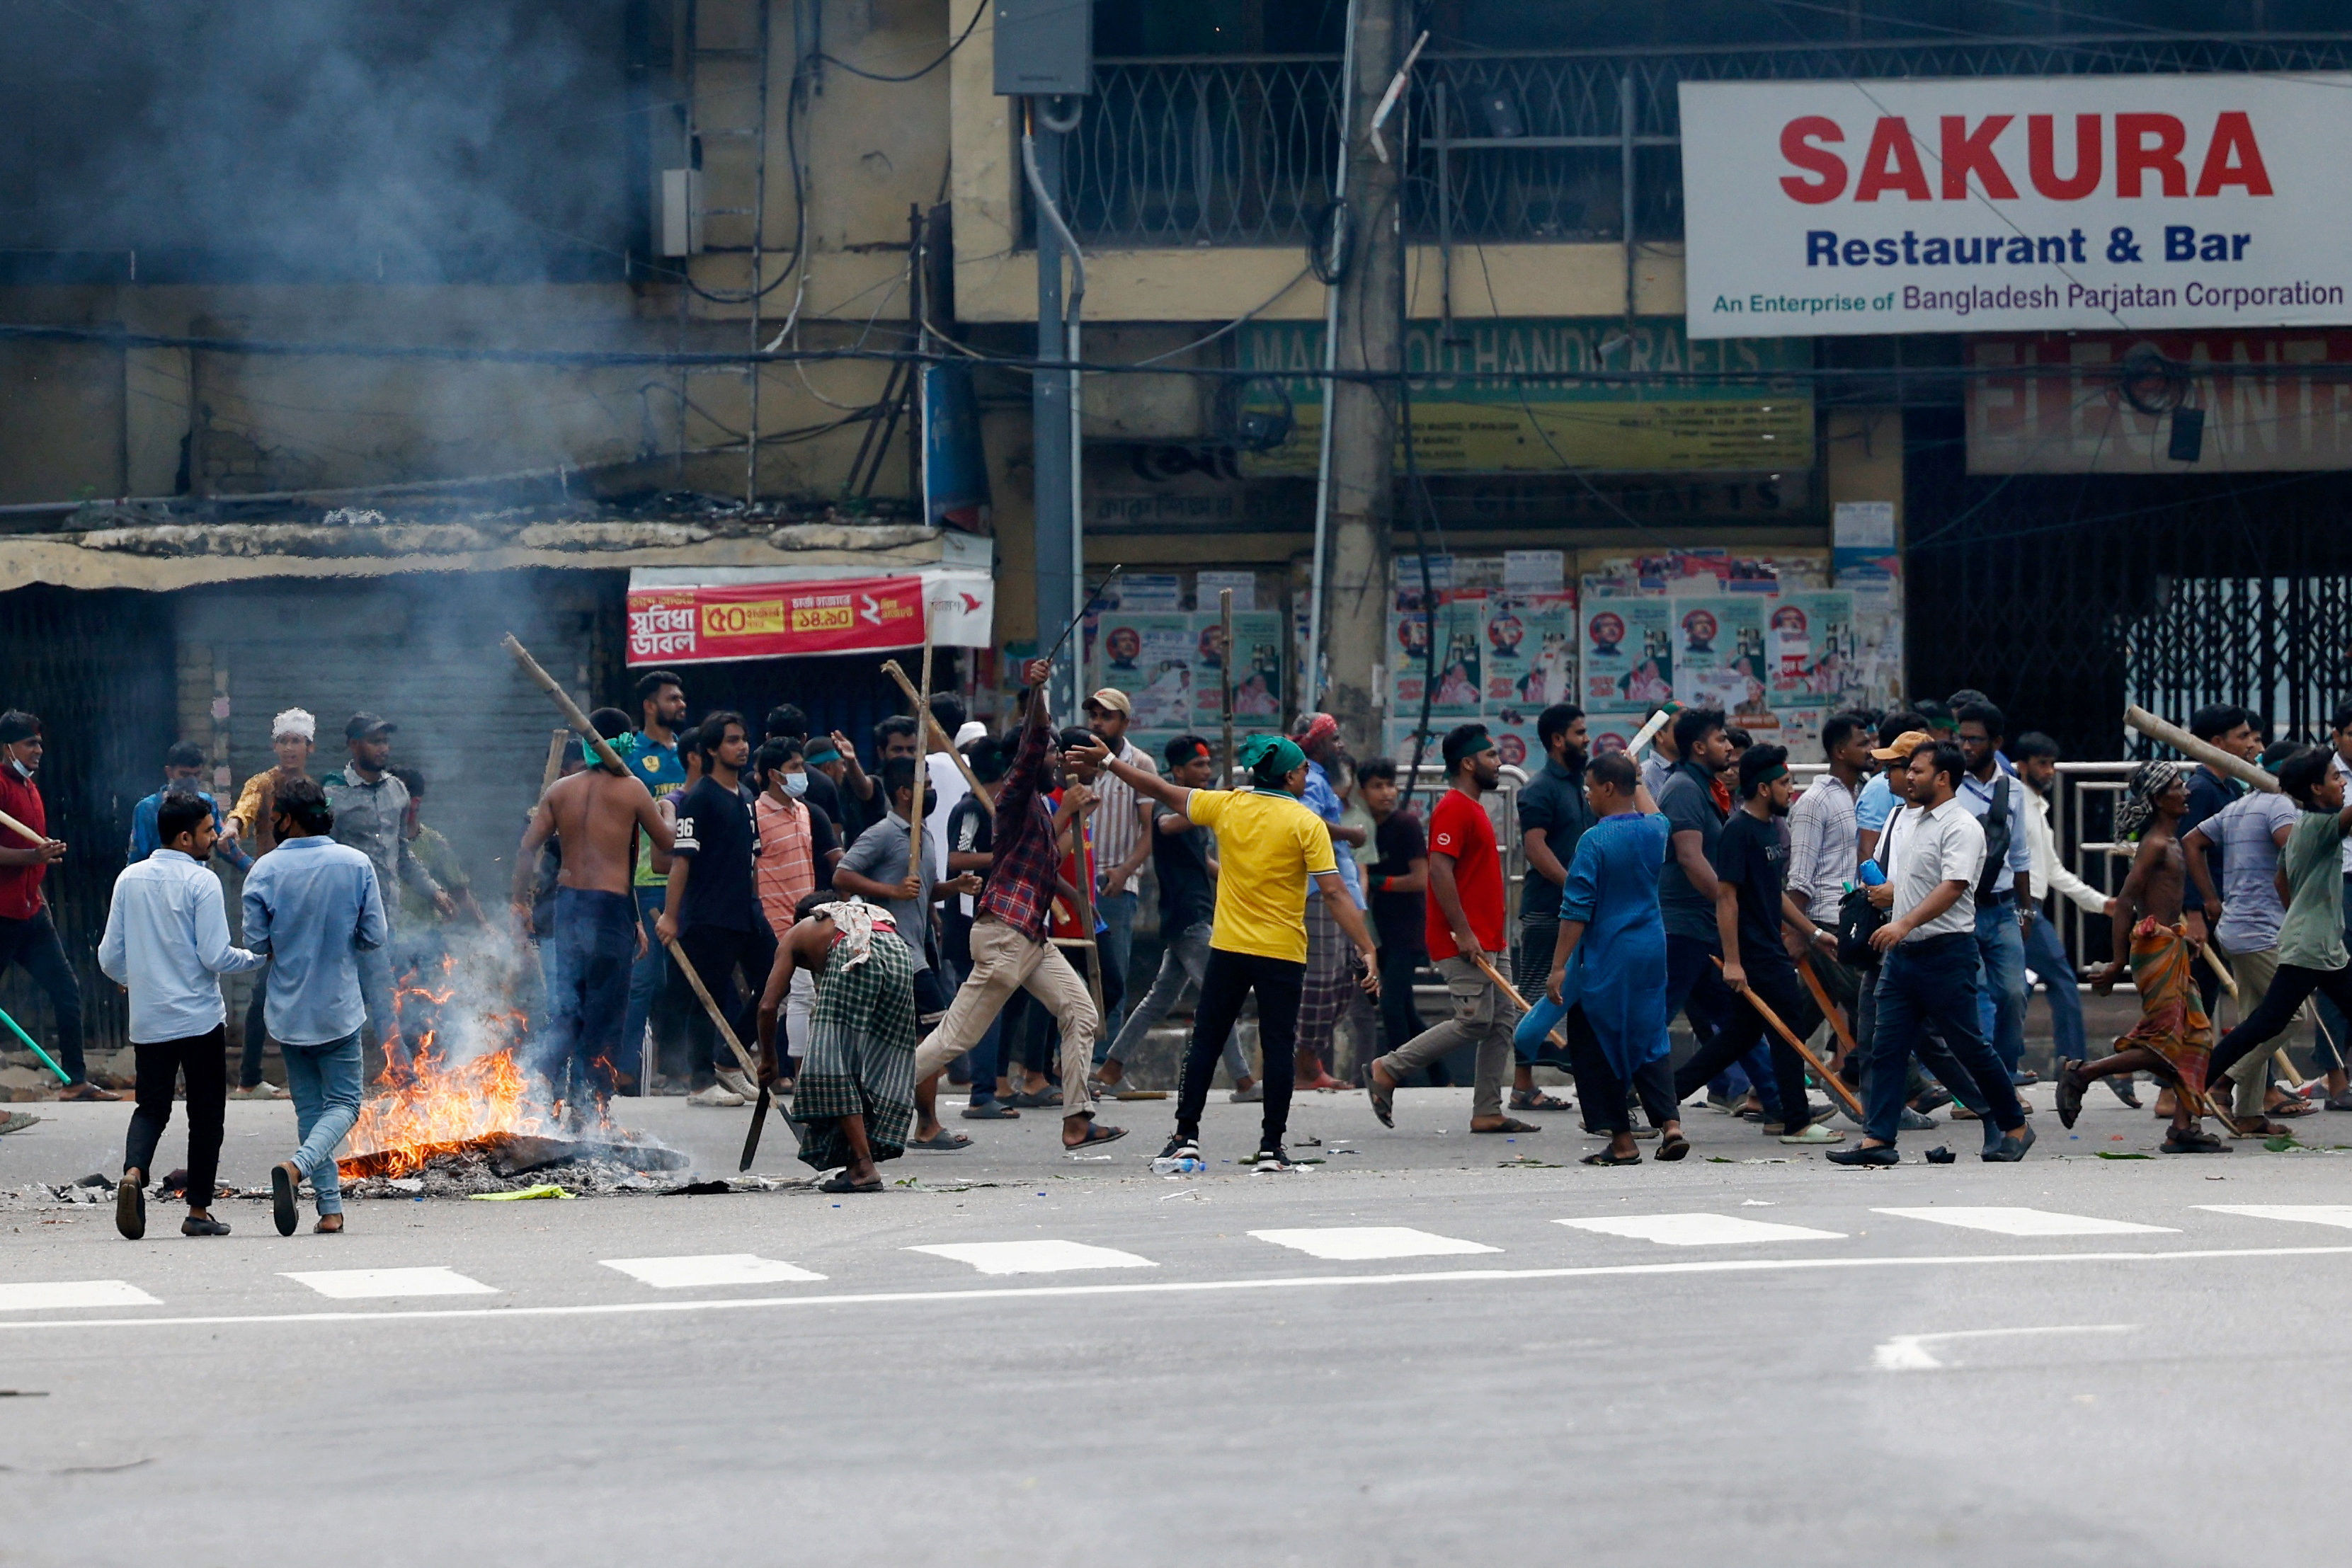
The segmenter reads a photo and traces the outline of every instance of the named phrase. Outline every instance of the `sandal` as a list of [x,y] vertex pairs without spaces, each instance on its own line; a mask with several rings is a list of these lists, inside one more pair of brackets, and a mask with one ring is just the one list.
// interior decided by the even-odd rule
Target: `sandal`
[[1041,1108],[1061,1104],[1063,1097],[1059,1091],[1050,1087],[1035,1091],[1019,1091],[1005,1098],[1003,1103],[1020,1108]]
[[2293,1130],[2265,1116],[2256,1116],[2250,1119],[2232,1119],[2228,1134],[2235,1138],[2246,1138],[2294,1137]]
[[2085,1084],[2078,1075],[2081,1063],[2078,1060],[2069,1059],[2062,1063],[2057,1078],[2056,1095],[2056,1109],[2063,1126],[2070,1130],[2074,1126],[2081,1112]]
[[1612,1166],[1637,1165],[1643,1163],[1642,1156],[1638,1151],[1629,1156],[1621,1157],[1613,1154],[1610,1148],[1604,1148],[1581,1157],[1579,1163],[1586,1166]]
[[1394,1085],[1383,1086],[1376,1074],[1368,1079],[1366,1090],[1372,1111],[1382,1126],[1393,1128],[1395,1124],[1393,1119]]
[[1126,1135],[1126,1129],[1118,1127],[1108,1127],[1089,1120],[1084,1136],[1076,1144],[1065,1142],[1064,1146],[1066,1151],[1072,1152],[1117,1140]]
[[958,1153],[970,1146],[971,1140],[968,1136],[942,1128],[929,1139],[910,1139],[905,1145],[907,1151],[929,1154],[946,1154]]
[[1497,1125],[1487,1127],[1474,1127],[1470,1129],[1474,1134],[1489,1135],[1497,1134],[1536,1134],[1542,1130],[1538,1124],[1521,1122],[1506,1115]]
[[983,1104],[968,1105],[961,1113],[962,1119],[983,1120],[1001,1120],[1018,1119],[1021,1114],[1018,1111],[998,1102],[992,1101]]
[[1673,1162],[1681,1160],[1689,1153],[1691,1145],[1678,1133],[1664,1136],[1654,1157],[1661,1162]]
[[845,1169],[818,1186],[818,1191],[827,1193],[878,1193],[884,1190],[884,1184],[878,1177],[871,1182],[863,1184],[852,1182]]
[[1570,1103],[1561,1101],[1539,1089],[1525,1091],[1513,1091],[1508,1101],[1508,1109],[1515,1111],[1550,1112],[1565,1112],[1572,1108]]
[[2218,1137],[2197,1130],[2175,1128],[2159,1146],[2159,1152],[2167,1154],[2212,1154],[2231,1152],[2228,1145]]

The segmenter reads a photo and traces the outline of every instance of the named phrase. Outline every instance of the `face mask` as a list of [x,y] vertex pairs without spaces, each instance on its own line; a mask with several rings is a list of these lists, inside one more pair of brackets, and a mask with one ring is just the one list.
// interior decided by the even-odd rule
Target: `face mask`
[[34,777],[33,770],[20,760],[13,757],[9,760],[11,768],[23,779],[28,781]]
[[807,791],[808,780],[805,772],[787,772],[782,776],[785,792],[789,797],[796,799],[803,797]]

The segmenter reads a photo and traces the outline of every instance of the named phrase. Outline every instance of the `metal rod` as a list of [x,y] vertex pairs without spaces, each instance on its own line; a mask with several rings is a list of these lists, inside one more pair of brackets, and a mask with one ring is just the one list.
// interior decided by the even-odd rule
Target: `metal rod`
[[1620,93],[1621,184],[1621,225],[1622,232],[1624,278],[1624,322],[1629,337],[1634,328],[1637,312],[1637,232],[1635,217],[1636,174],[1635,152],[1635,80],[1630,70],[1621,77]]
[[71,1084],[71,1079],[47,1052],[4,1010],[0,1010],[0,1022],[5,1024],[61,1082]]

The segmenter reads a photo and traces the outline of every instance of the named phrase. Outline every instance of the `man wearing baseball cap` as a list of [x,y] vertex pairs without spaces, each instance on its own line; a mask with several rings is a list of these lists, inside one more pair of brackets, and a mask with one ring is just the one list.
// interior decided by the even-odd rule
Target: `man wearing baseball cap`
[[[454,903],[416,857],[404,829],[410,800],[407,786],[389,771],[394,722],[364,710],[352,716],[344,727],[350,762],[320,781],[332,819],[331,836],[335,841],[361,851],[375,867],[389,930],[403,886],[422,892],[446,918],[456,911]],[[406,1052],[394,1007],[390,956],[394,944],[391,940],[361,955],[362,985],[367,1006],[366,1039],[381,1042],[387,1061],[407,1070]]]
[[[1096,1046],[1097,1069],[1121,1028],[1134,922],[1139,901],[1139,872],[1151,856],[1153,810],[1149,801],[1107,769],[1092,786],[1099,804],[1090,824],[1099,885],[1095,892],[1097,916],[1106,928],[1097,935],[1107,1017]],[[1086,698],[1083,706],[1087,727],[1115,759],[1150,774],[1159,772],[1154,760],[1126,737],[1132,719],[1132,700],[1125,691],[1105,686]]]

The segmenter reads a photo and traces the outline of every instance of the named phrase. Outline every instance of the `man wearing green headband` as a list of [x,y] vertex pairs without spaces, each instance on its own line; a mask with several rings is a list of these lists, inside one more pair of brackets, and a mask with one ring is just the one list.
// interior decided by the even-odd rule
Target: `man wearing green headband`
[[1263,1051],[1264,1109],[1256,1172],[1292,1171],[1282,1146],[1295,1083],[1297,1022],[1308,957],[1305,910],[1309,882],[1318,887],[1362,964],[1364,989],[1378,995],[1377,950],[1368,926],[1340,877],[1329,829],[1299,798],[1307,779],[1307,757],[1298,744],[1278,736],[1250,736],[1237,756],[1249,771],[1251,788],[1235,791],[1190,789],[1112,758],[1100,745],[1070,748],[1143,795],[1160,800],[1216,834],[1220,866],[1210,947],[1185,1065],[1175,1130],[1161,1157],[1198,1156],[1200,1124],[1221,1047],[1247,998],[1256,995]]

